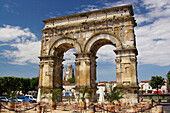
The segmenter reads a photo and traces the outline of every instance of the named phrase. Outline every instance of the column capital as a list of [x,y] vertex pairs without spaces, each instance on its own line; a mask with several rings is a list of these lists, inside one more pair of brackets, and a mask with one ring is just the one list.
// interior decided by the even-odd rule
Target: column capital
[[44,65],[44,62],[41,62],[40,60],[39,66],[41,69]]
[[121,58],[119,57],[118,56],[115,60],[116,63],[120,63],[121,62]]
[[77,57],[89,57],[93,54],[91,53],[75,53],[73,54]]
[[132,51],[133,52],[137,55],[138,55],[138,52],[136,48],[129,48],[127,49],[119,49],[113,50],[116,54],[128,51]]

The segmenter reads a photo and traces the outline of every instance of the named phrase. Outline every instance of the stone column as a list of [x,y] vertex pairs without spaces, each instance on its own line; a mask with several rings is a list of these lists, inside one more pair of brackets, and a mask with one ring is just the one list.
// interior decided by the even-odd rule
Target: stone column
[[91,101],[96,101],[96,94],[95,96],[96,92],[97,88],[96,89],[95,82],[96,78],[94,77],[97,75],[93,75],[97,72],[93,71],[97,68],[92,66],[95,66],[93,65],[97,66],[96,65],[94,61],[92,64],[92,59],[95,59],[91,57],[95,57],[90,53],[81,53],[79,54],[75,54],[76,58],[75,62],[76,68],[76,89],[75,87],[77,97],[76,97],[78,101],[78,98],[81,98],[81,94],[80,93],[84,88],[86,86],[88,87],[88,91],[86,95],[86,100]]
[[42,87],[42,81],[43,69],[44,63],[41,61],[40,60],[39,67],[39,81],[38,88]]
[[[50,90],[54,90],[59,89],[61,90],[61,92],[60,94],[62,95],[62,82],[63,74],[62,74],[63,72],[62,57],[52,56],[43,56],[39,57],[40,59],[40,63],[39,67],[40,65],[39,74],[39,83],[38,87],[42,89],[44,89],[48,92],[50,92]],[[59,102],[60,101],[62,100],[62,96],[61,95]],[[50,93],[47,95],[51,95]]]
[[60,96],[59,100],[61,103],[62,99],[62,94],[63,86],[62,88],[63,78],[63,63],[62,65],[63,60],[63,56],[59,56],[61,57],[58,56],[56,58],[55,56],[54,63],[54,75],[53,73],[54,78],[53,82],[54,84],[53,89],[55,90],[56,89],[60,89]]
[[137,95],[138,89],[137,72],[137,64],[136,60],[137,50],[135,49],[123,49],[119,50],[115,50],[116,56],[116,63],[117,79],[117,86],[115,86],[119,89],[123,90],[124,94],[124,98],[121,100],[125,102],[136,103],[138,102],[138,93]]
[[43,88],[52,89],[53,87],[53,74],[54,60],[49,56],[44,56],[46,57],[40,56],[42,57],[38,57],[40,58],[40,61],[39,68],[40,66],[39,71],[39,83],[38,87]]

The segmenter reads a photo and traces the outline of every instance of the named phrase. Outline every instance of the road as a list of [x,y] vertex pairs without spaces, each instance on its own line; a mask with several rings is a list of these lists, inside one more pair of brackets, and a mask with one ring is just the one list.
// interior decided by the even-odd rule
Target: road
[[170,103],[164,102],[161,103],[161,104],[163,107],[163,113],[170,113]]

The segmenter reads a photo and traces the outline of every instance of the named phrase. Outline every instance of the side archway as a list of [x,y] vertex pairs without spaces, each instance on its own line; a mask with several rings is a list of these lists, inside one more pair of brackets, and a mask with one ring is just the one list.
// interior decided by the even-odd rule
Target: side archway
[[52,45],[49,50],[48,56],[49,55],[53,55],[56,53],[54,52],[61,53],[61,54],[72,48],[75,48],[76,53],[81,53],[82,50],[80,45],[77,41],[76,39],[68,37],[62,37],[58,39],[52,44]]

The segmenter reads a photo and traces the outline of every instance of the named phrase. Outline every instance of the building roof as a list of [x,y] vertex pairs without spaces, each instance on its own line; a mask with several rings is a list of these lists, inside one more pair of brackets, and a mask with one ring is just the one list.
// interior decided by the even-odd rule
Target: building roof
[[97,82],[100,83],[109,83],[106,81],[99,81],[101,82]]
[[108,83],[117,83],[117,81],[111,81]]
[[97,86],[105,86],[105,84],[100,84]]
[[139,83],[149,83],[151,81],[142,81]]
[[62,81],[64,82],[68,82],[70,81],[64,80]]
[[74,83],[63,83],[63,85],[68,86],[72,86],[77,84]]

